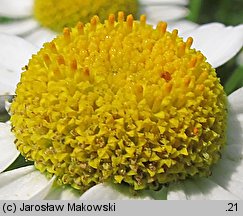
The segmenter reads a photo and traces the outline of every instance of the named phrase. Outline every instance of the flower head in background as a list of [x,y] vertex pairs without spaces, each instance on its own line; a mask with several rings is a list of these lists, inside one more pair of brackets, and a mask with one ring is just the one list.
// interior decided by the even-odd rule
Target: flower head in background
[[[217,67],[232,57],[242,46],[242,26],[228,27],[218,24],[211,24],[203,26],[191,33],[195,38],[196,45],[200,48],[200,37],[205,40],[201,47],[208,55],[208,61],[201,52],[192,48],[192,38],[188,37],[185,42],[177,34],[177,29],[170,32],[166,31],[166,23],[160,21],[155,29],[146,23],[146,16],[141,16],[139,21],[134,21],[130,14],[124,21],[124,14],[120,12],[116,21],[115,16],[111,15],[103,25],[95,15],[87,25],[80,23],[74,28],[70,29],[65,28],[63,34],[44,46],[29,62],[25,67],[16,90],[16,96],[11,107],[12,134],[7,132],[10,127],[7,123],[0,125],[5,131],[3,138],[5,152],[9,152],[1,163],[6,167],[18,153],[13,147],[13,139],[19,151],[28,159],[34,161],[37,169],[55,176],[49,181],[33,168],[24,168],[0,174],[1,182],[11,182],[9,178],[16,176],[9,185],[2,183],[0,194],[12,192],[8,189],[15,184],[22,185],[25,179],[38,178],[40,183],[38,196],[43,197],[47,194],[54,180],[63,185],[70,185],[74,188],[83,191],[97,184],[85,193],[83,198],[99,193],[100,182],[125,183],[135,190],[141,190],[145,195],[165,184],[170,184],[160,194],[168,193],[168,198],[173,197],[174,183],[186,179],[186,182],[194,181],[202,187],[207,195],[212,192],[215,199],[222,193],[229,198],[237,198],[234,179],[224,183],[219,177],[222,169],[214,169],[214,184],[206,178],[211,172],[211,167],[219,161],[225,141],[226,123],[226,96],[213,68],[207,61]],[[241,179],[237,164],[242,168],[239,153],[234,158],[237,162],[224,158],[221,162],[228,167],[230,163],[235,163],[235,172],[228,168],[237,178]],[[207,47],[207,37],[211,38],[210,31],[216,38],[217,34],[225,37],[218,38],[217,42]],[[229,138],[228,143],[231,153],[235,149],[240,150],[242,146],[238,143],[234,146],[234,138]],[[27,185],[27,191],[35,198],[37,192]],[[231,131],[230,136],[241,137],[239,130]],[[221,54],[220,48],[225,51],[224,55],[210,55],[212,51],[216,54],[215,49]],[[230,37],[232,41],[231,45],[220,46]],[[234,115],[230,110],[229,119],[232,122],[239,112]],[[234,110],[238,104],[230,99],[230,104]],[[229,193],[221,187],[232,186]],[[116,195],[116,191],[112,191],[112,196]],[[193,182],[188,187],[193,189]]]
[[136,17],[138,14],[143,13],[147,14],[149,23],[155,24],[160,20],[168,21],[172,22],[173,26],[178,27],[178,23],[185,30],[194,28],[196,25],[188,21],[174,22],[185,17],[188,13],[188,11],[185,7],[188,2],[187,0],[174,0],[170,1],[166,0],[119,0],[115,1],[99,0],[95,1],[85,0],[76,0],[71,2],[68,0],[51,0],[47,1],[37,0],[1,0],[0,17],[5,17],[9,19],[9,21],[5,23],[0,23],[0,32],[18,35],[23,37],[38,46],[42,46],[44,42],[49,41],[54,38],[57,33],[61,32],[64,27],[74,27],[78,21],[85,23],[94,15],[98,15],[102,21],[111,13],[116,13],[122,10],[127,14],[132,14]]

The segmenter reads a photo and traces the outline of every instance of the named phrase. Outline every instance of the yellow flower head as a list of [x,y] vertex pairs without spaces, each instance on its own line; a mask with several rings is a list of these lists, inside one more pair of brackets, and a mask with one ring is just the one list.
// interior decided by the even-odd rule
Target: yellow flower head
[[130,14],[124,21],[124,13],[119,11],[117,21],[112,13],[104,23],[100,23],[99,18],[95,15],[87,25],[80,23],[73,29],[64,29],[63,34],[44,46],[30,61],[22,74],[21,81],[18,85],[15,98],[11,107],[13,132],[16,136],[16,144],[18,149],[26,158],[35,162],[35,166],[42,172],[46,171],[57,176],[60,183],[70,184],[75,188],[85,190],[100,182],[111,181],[117,183],[125,182],[136,190],[147,188],[156,189],[159,185],[196,176],[210,176],[210,167],[220,159],[220,152],[225,141],[226,119],[226,97],[214,70],[201,53],[191,48],[192,40],[190,36],[185,43],[177,34],[177,29],[171,33],[166,30],[166,23],[159,22],[156,29],[146,23],[146,19],[143,14],[137,22]]
[[126,14],[130,14],[137,15],[138,11],[138,0],[117,0],[113,1],[103,0],[74,0],[70,1],[70,0],[35,0],[34,7],[34,14],[35,18],[39,21],[42,26],[46,27],[58,32],[62,31],[64,27],[74,27],[79,20],[85,23],[89,21],[94,15],[98,15],[101,21],[104,21],[110,13],[116,13],[122,9]]

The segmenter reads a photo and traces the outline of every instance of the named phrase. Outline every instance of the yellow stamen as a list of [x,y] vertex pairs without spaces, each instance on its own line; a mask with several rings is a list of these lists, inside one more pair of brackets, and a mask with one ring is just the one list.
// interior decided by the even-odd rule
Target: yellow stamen
[[79,34],[82,35],[84,32],[84,24],[82,22],[78,22],[76,26],[76,30],[77,29]]
[[140,24],[143,26],[147,25],[146,24],[146,16],[145,15],[141,15],[140,18]]
[[71,36],[71,30],[70,29],[66,27],[65,29],[64,27],[63,34],[66,41],[70,41],[70,36],[71,38],[70,34]]
[[133,17],[132,15],[128,15],[127,17],[126,24],[127,22],[127,26],[131,31],[133,27],[133,20],[134,22]]
[[119,11],[118,14],[118,21],[119,23],[123,23],[124,19],[124,12],[123,11]]
[[115,19],[115,15],[114,14],[110,14],[108,20],[109,25],[110,27],[114,27]]
[[157,26],[157,30],[163,34],[166,32],[167,27],[167,23],[165,22],[159,22]]
[[190,48],[193,42],[193,38],[192,37],[188,37],[186,43],[186,47],[189,48]]

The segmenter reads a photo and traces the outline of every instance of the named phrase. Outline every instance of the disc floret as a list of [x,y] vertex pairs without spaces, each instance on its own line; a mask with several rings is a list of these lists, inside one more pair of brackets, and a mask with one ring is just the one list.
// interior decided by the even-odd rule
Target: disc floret
[[160,22],[155,29],[146,23],[146,18],[143,14],[137,22],[130,14],[125,21],[123,12],[119,12],[117,22],[113,13],[103,24],[96,15],[85,25],[78,23],[76,27],[71,29],[65,28],[63,34],[47,44],[32,58],[22,74],[21,81],[18,85],[15,99],[11,106],[13,131],[16,136],[16,146],[26,158],[35,162],[35,166],[42,172],[48,172],[56,175],[62,184],[71,184],[74,188],[85,190],[100,182],[111,181],[117,183],[127,183],[136,190],[148,188],[156,189],[160,185],[196,176],[210,176],[210,167],[219,160],[222,147],[225,142],[226,116],[226,96],[213,68],[206,60],[202,53],[191,48],[192,38],[188,38],[185,43],[179,36],[177,30],[170,32],[166,31],[166,23]]

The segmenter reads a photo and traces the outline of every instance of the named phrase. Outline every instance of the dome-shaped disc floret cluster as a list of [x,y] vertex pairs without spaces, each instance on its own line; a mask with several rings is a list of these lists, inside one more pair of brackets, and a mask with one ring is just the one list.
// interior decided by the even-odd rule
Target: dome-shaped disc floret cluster
[[102,22],[107,19],[108,15],[112,13],[116,13],[121,10],[125,12],[125,14],[132,14],[135,16],[137,15],[139,6],[138,0],[117,0],[113,1],[103,0],[50,0],[35,0],[34,5],[34,14],[35,18],[39,21],[42,26],[49,28],[57,32],[61,32],[64,27],[74,27],[78,21],[82,21],[84,23],[89,22],[94,15],[98,15]]
[[84,190],[100,182],[111,181],[117,183],[125,182],[136,190],[147,188],[155,188],[159,185],[195,176],[210,176],[210,167],[220,159],[220,152],[225,141],[226,117],[226,96],[213,68],[206,62],[206,58],[198,51],[191,49],[192,38],[188,38],[186,42],[179,38],[175,29],[172,33],[166,31],[166,23],[160,22],[155,30],[152,26],[146,24],[146,16],[141,16],[140,21],[134,21],[130,14],[124,21],[124,13],[119,12],[117,22],[114,15],[110,15],[103,25],[95,15],[86,26],[79,22],[76,27],[71,29],[64,29],[64,33],[49,43],[44,44],[43,48],[32,58],[22,74],[21,81],[17,86],[16,95],[11,107],[13,131],[16,136],[16,144],[18,149],[26,158],[35,162],[35,166],[42,172],[46,171],[57,176],[60,182],[64,184],[70,184],[75,188]]

